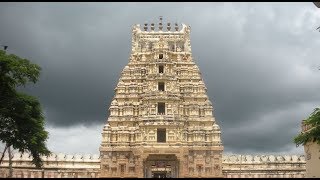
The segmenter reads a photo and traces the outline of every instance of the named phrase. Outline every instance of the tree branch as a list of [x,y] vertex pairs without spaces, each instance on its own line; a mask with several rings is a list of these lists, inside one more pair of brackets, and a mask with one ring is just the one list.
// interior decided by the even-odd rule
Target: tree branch
[[8,147],[7,145],[6,145],[1,157],[0,161],[0,165],[1,164],[4,157],[6,151]]

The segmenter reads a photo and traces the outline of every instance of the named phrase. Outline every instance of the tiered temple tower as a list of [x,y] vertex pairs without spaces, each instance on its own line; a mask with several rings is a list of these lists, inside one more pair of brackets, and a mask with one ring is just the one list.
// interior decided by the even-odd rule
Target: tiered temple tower
[[101,177],[222,177],[222,155],[223,147],[221,141],[221,131],[214,118],[212,105],[206,93],[206,87],[203,81],[199,69],[192,59],[190,40],[190,26],[183,24],[181,29],[176,22],[173,29],[169,22],[164,30],[161,18],[156,32],[154,23],[152,23],[149,31],[147,23],[141,30],[139,25],[134,25],[132,32],[132,50],[128,65],[124,67],[109,110],[110,114],[102,133],[102,141],[100,149],[101,157]]

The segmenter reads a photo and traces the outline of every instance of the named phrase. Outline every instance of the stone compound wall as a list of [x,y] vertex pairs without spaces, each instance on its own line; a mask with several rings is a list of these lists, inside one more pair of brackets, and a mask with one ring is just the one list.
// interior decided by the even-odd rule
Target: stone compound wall
[[[306,164],[304,155],[286,155],[282,156],[280,155],[276,156],[272,155],[223,155],[222,170],[225,178],[236,178],[240,177],[253,178],[275,177],[282,178],[300,178],[305,177]],[[80,177],[92,178],[99,177],[100,165],[100,160],[99,155],[79,155],[53,154],[48,157],[43,157],[44,163],[44,167],[41,169],[35,169],[31,162],[31,157],[27,154],[14,153],[13,158],[13,177],[22,178],[28,178],[26,177],[34,178],[41,177],[48,178],[52,177],[61,178],[65,177],[74,178],[82,178]],[[7,153],[0,167],[0,178],[4,178],[8,176],[8,157]]]
[[[90,178],[99,177],[100,161],[99,155],[78,155],[80,154],[72,155],[68,155],[60,153],[61,154],[53,154],[48,157],[43,157],[43,169],[35,169],[34,165],[31,164],[32,157],[29,156],[29,154],[25,154],[15,153],[12,160],[13,172],[13,177],[18,177],[18,178],[22,177],[26,178],[27,177],[33,178],[40,177],[46,177],[44,178],[55,177],[59,178],[68,177],[85,177]],[[8,159],[8,155],[7,152],[0,167],[0,177],[7,177],[9,173],[8,168],[7,168],[9,164]]]
[[301,178],[305,176],[306,164],[304,155],[286,155],[282,156],[280,155],[276,156],[272,155],[254,155],[256,156],[248,155],[224,155],[222,165],[223,163],[223,171],[224,177],[233,178],[243,177],[248,178]]

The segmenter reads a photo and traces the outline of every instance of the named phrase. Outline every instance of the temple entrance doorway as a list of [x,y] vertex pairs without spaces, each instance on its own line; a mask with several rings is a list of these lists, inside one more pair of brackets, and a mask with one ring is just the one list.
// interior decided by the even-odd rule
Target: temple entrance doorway
[[144,164],[144,170],[145,168],[144,177],[149,178],[174,178],[178,177],[179,169],[177,156],[173,154],[150,154],[146,160]]
[[166,175],[167,177],[167,172],[157,171],[159,172],[155,171],[153,172],[152,173],[152,177],[155,178],[167,178]]

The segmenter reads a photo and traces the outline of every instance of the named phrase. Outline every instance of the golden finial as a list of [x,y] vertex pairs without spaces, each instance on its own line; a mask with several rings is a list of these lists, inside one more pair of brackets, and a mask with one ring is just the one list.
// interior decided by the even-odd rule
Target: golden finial
[[144,24],[144,30],[147,31],[148,27],[147,28],[148,24],[146,21]]
[[161,17],[160,15],[159,20],[160,18],[159,27],[160,32],[163,28],[162,23],[162,16]]

